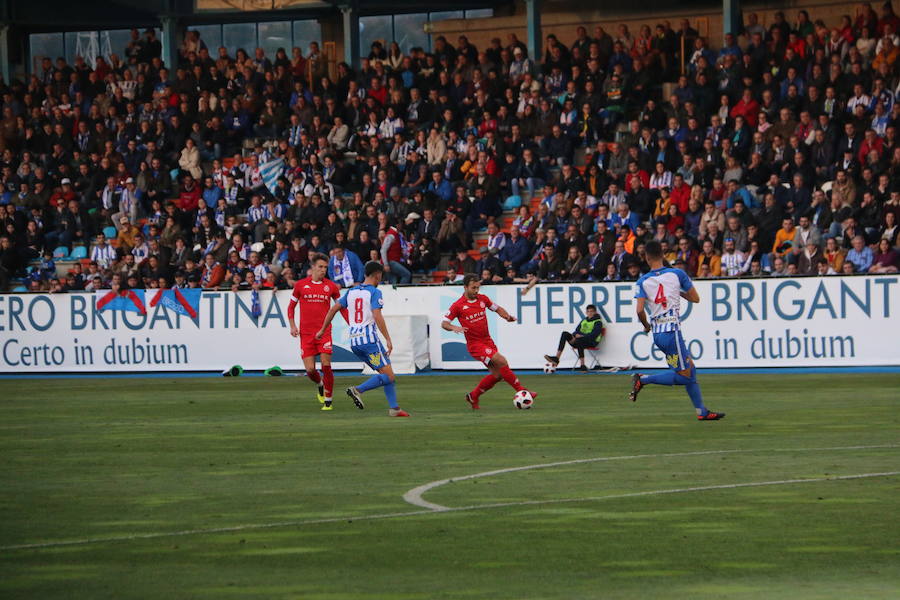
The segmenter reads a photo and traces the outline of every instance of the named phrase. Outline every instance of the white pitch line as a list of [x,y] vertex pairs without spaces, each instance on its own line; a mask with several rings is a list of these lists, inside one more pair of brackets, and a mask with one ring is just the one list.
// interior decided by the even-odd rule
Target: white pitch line
[[592,497],[508,502],[476,505],[454,508],[433,512],[438,513],[495,508],[569,503],[588,502],[648,496],[731,489],[783,485],[832,481],[852,480],[900,475],[900,471],[890,471],[892,472],[869,473],[841,476],[832,476],[816,478],[794,479],[704,486],[635,492]]
[[372,520],[379,520],[453,512],[466,512],[487,509],[522,506],[532,506],[567,503],[592,502],[607,500],[648,496],[730,489],[848,480],[853,480],[900,475],[900,470],[891,472],[871,473],[803,479],[796,479],[741,483],[646,491],[592,497],[523,501],[484,504],[434,510],[425,510],[369,515],[362,515],[295,521],[240,525],[230,527],[184,530],[180,531],[124,535],[6,546],[0,547],[0,551],[39,549],[100,543],[129,541],[208,534],[226,533],[286,527],[297,527],[320,524]]
[[422,496],[429,491],[446,484],[522,471],[550,468],[561,466],[599,462],[653,458],[661,458],[712,455],[760,452],[799,452],[890,448],[900,447],[899,445],[886,445],[854,446],[817,448],[771,449],[743,449],[700,451],[676,453],[629,455],[581,459],[529,465],[495,470],[433,481],[414,488],[404,494],[403,499],[410,504],[435,511],[447,511],[453,508],[426,501]]

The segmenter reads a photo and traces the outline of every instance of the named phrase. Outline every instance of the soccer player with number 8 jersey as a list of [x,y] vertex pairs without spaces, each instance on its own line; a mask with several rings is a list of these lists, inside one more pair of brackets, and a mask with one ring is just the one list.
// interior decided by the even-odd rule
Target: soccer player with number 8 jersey
[[[486,311],[493,311],[508,322],[514,322],[516,319],[486,296],[480,294],[480,281],[477,276],[470,274],[463,278],[464,295],[451,305],[442,322],[442,329],[465,334],[467,348],[471,356],[486,366],[491,372],[482,379],[472,392],[466,394],[466,400],[474,411],[479,409],[479,397],[501,380],[505,381],[518,392],[525,389],[510,368],[506,359],[498,350],[490,335]],[[460,326],[451,325],[454,319],[459,320]],[[536,393],[530,392],[533,399],[537,397]]]
[[[349,333],[351,349],[356,356],[377,373],[360,385],[348,388],[346,392],[360,410],[365,408],[361,394],[382,386],[389,405],[388,415],[392,417],[409,417],[410,415],[399,407],[396,395],[395,378],[390,359],[392,344],[382,312],[384,301],[378,286],[384,274],[384,267],[379,263],[373,261],[365,264],[365,279],[363,284],[350,288],[330,310],[326,316],[321,328],[315,337],[319,340],[325,333],[335,315],[342,310],[348,310]],[[379,331],[384,338],[384,346],[379,338]]]
[[[664,354],[670,371],[652,375],[635,374],[632,381],[633,385],[629,398],[635,402],[643,386],[648,384],[673,385],[684,385],[696,410],[697,419],[704,421],[718,420],[725,417],[725,413],[710,411],[704,405],[696,375],[696,368],[684,341],[680,323],[680,299],[695,303],[699,301],[699,295],[688,275],[682,270],[664,266],[661,244],[656,241],[649,241],[645,247],[645,255],[651,270],[638,279],[635,292],[637,316],[648,333],[652,330],[654,343]],[[650,309],[649,322],[644,309]]]

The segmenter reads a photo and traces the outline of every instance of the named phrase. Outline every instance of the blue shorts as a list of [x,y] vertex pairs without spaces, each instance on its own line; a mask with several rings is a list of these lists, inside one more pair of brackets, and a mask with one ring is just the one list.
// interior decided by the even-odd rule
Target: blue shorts
[[654,344],[665,354],[665,359],[668,367],[676,371],[681,371],[690,368],[689,360],[691,357],[684,340],[683,336],[680,330],[673,331],[653,333]]
[[351,346],[351,351],[361,360],[376,371],[391,364],[389,356],[380,341],[376,343],[369,343]]

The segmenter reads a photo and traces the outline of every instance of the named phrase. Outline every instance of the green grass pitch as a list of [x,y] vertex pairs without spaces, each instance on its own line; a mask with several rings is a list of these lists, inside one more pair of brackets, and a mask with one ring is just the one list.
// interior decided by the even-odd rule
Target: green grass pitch
[[[900,376],[895,374],[761,375],[700,375],[708,406],[729,413],[724,421],[699,423],[682,388],[647,387],[636,404],[627,401],[628,375],[524,376],[524,383],[541,394],[533,411],[515,411],[510,388],[501,384],[483,398],[479,414],[469,410],[462,397],[478,376],[400,377],[397,393],[412,419],[390,419],[381,390],[366,394],[367,410],[359,411],[339,392],[334,412],[320,413],[311,384],[298,377],[0,380],[0,598],[305,599],[477,599],[684,598],[845,599],[900,598],[900,475],[835,480],[837,476],[900,472]],[[459,510],[436,512],[404,502],[404,493],[429,482],[499,469],[604,457],[618,457],[462,480],[427,491],[424,501]],[[820,481],[732,487],[728,485],[820,478]],[[338,390],[362,379],[339,376]]]

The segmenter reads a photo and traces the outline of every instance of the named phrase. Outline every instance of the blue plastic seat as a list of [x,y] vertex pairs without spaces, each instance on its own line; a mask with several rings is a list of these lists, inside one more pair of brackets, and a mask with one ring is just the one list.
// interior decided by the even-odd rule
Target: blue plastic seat
[[69,251],[67,247],[63,246],[58,246],[53,252],[53,258],[58,259],[66,259],[69,255]]
[[71,259],[75,260],[87,258],[88,254],[87,253],[87,248],[84,246],[77,246],[74,247],[70,256]]
[[103,233],[108,239],[112,239],[116,238],[118,233],[115,227],[111,226],[103,227]]

